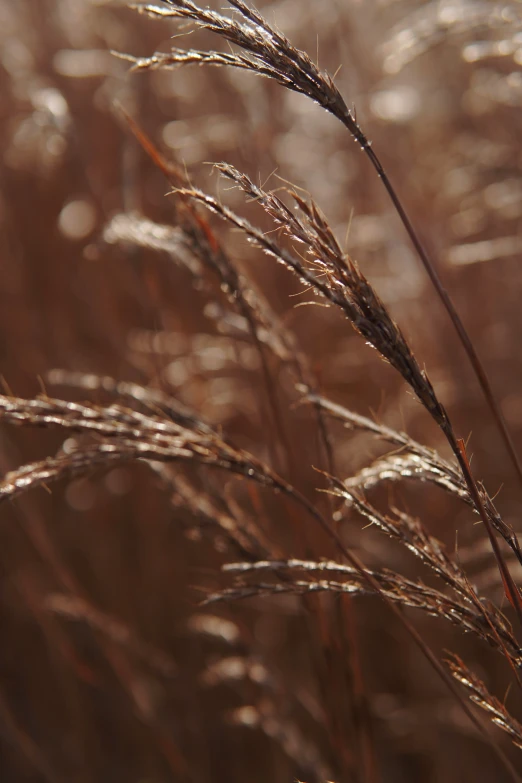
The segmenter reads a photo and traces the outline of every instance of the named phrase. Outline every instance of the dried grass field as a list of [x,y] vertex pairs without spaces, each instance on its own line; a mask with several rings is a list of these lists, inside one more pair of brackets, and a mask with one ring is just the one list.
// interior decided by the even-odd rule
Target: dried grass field
[[522,553],[517,536],[522,528],[522,145],[522,5],[514,0],[276,0],[169,1],[131,5],[121,0],[0,0],[0,628],[0,778],[7,783],[327,783],[484,783],[522,780]]

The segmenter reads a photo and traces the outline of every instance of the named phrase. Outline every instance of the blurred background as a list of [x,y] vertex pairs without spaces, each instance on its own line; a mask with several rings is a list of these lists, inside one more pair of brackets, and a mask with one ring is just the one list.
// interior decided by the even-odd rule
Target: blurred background
[[[473,455],[473,465],[507,522],[520,529],[521,490],[459,343],[370,164],[340,124],[305,98],[244,72],[199,67],[134,74],[111,51],[143,56],[167,49],[179,25],[139,15],[124,2],[94,0],[0,0],[0,356],[4,392],[30,398],[41,393],[79,401],[115,399],[100,390],[65,388],[54,369],[131,381],[166,392],[197,411],[237,444],[270,463],[278,449],[285,457],[276,468],[324,511],[331,501],[316,491],[325,482],[314,468],[326,469],[313,412],[299,403],[294,378],[274,360],[270,366],[285,427],[276,434],[268,425],[259,355],[226,327],[229,304],[210,272],[191,274],[163,252],[104,240],[103,228],[117,213],[131,212],[170,226],[176,217],[168,181],[140,147],[117,106],[122,104],[166,158],[181,163],[191,181],[268,230],[268,218],[213,173],[208,161],[229,161],[270,190],[291,182],[311,194],[404,331]],[[374,747],[376,781],[504,781],[497,761],[385,607],[372,597],[348,602],[268,598],[202,608],[204,593],[231,583],[219,566],[238,557],[227,538],[142,465],[134,465],[38,490],[1,507],[0,767],[3,780],[16,782],[155,783],[170,781],[362,780],[360,724]],[[521,258],[522,170],[522,8],[519,2],[378,0],[262,0],[257,5],[266,17],[332,75],[373,144],[452,296],[485,364],[518,448],[522,448]],[[301,283],[222,224],[210,221],[231,258],[295,338],[323,395],[363,415],[374,417],[449,455],[433,424],[396,375],[335,311],[296,305],[309,301]],[[287,556],[333,557],[333,546],[290,502],[210,471],[185,471],[202,494],[257,520],[272,545]],[[410,486],[379,491],[375,502],[399,505],[418,515],[454,551],[484,595],[502,604],[502,591],[482,530],[468,510],[435,488]],[[502,701],[511,674],[500,657],[437,619],[411,616],[437,653],[449,649],[462,655]],[[1,473],[56,452],[64,440],[59,432],[4,427],[0,435]],[[410,555],[354,518],[342,533],[368,564],[419,575]],[[331,425],[337,474],[343,479],[381,453],[374,440]],[[223,50],[221,41],[199,32],[174,44]],[[519,752],[497,731],[495,737],[520,765]]]

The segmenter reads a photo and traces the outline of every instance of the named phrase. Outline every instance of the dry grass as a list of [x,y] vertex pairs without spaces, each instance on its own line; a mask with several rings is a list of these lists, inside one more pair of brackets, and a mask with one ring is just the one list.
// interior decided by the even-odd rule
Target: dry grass
[[521,780],[522,554],[518,539],[522,471],[518,456],[522,433],[519,281],[521,165],[518,125],[522,17],[517,3],[440,2],[279,2],[256,9],[240,0],[208,9],[191,0],[132,5],[109,0],[43,0],[41,4],[7,0],[0,9],[4,111],[1,191],[4,395],[0,395],[2,555],[0,746],[6,779],[16,781],[328,781]]

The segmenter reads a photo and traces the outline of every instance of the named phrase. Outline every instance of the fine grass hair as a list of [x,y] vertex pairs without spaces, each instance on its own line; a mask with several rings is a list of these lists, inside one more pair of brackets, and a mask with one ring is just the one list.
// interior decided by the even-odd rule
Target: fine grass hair
[[[12,524],[6,535],[6,614],[12,634],[36,644],[24,665],[5,660],[37,706],[33,722],[9,685],[0,692],[0,709],[12,780],[282,780],[383,782],[387,780],[521,780],[522,612],[518,510],[521,486],[517,325],[505,340],[519,307],[495,303],[476,244],[498,242],[493,227],[519,217],[518,136],[481,122],[495,99],[512,111],[518,72],[484,70],[482,61],[514,55],[522,20],[514,2],[503,9],[430,3],[420,10],[407,1],[393,26],[394,9],[321,7],[303,3],[334,46],[346,25],[352,75],[334,75],[279,27],[279,13],[300,40],[307,33],[299,5],[283,3],[258,8],[239,0],[215,10],[190,0],[123,5],[80,1],[86,40],[77,47],[64,2],[55,44],[47,40],[52,86],[39,87],[38,67],[25,93],[32,112],[13,132],[4,163],[15,216],[40,213],[34,232],[47,230],[38,188],[27,188],[37,206],[24,205],[16,177],[57,183],[55,223],[78,257],[78,278],[55,252],[53,286],[43,285],[35,300],[55,319],[41,338],[19,314],[6,327],[7,343],[18,340],[25,350],[7,355],[0,415],[4,437],[0,502]],[[429,127],[437,107],[422,101],[423,58],[444,58],[444,46],[457,58],[464,96],[453,97],[450,138],[443,141]],[[356,25],[374,38],[384,76],[377,79],[363,61]],[[30,258],[26,271],[39,269],[20,216],[9,254]],[[360,120],[347,89],[368,78],[373,97]],[[447,188],[414,178],[433,162],[449,168]],[[462,287],[449,261],[464,245],[474,259]],[[87,108],[74,108],[78,81],[102,79]],[[122,150],[113,174],[110,150],[97,149],[88,121]],[[475,321],[468,330],[469,296],[477,319],[499,312],[486,340]],[[490,167],[470,161],[466,148],[478,139],[489,152]],[[324,124],[314,138],[315,169],[300,151],[315,122]],[[31,303],[30,272],[12,288]],[[48,731],[42,718],[46,705],[59,716]],[[58,698],[45,683],[50,670],[63,691]],[[335,142],[338,165],[329,166],[328,133]],[[504,90],[494,95],[483,85],[494,77]],[[12,25],[29,23],[22,11],[12,11]],[[405,71],[412,84],[386,86]],[[50,735],[68,731],[63,749]],[[37,146],[45,126],[48,147]],[[484,182],[480,204],[472,193]],[[374,120],[379,141],[369,141]]]

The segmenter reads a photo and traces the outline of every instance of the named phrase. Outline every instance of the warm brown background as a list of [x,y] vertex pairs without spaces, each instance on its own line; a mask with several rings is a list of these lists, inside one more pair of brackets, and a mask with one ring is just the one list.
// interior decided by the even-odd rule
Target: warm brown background
[[[164,255],[104,246],[99,232],[114,213],[130,209],[167,224],[173,217],[166,181],[139,148],[113,105],[122,102],[164,153],[184,161],[192,181],[269,229],[267,219],[213,177],[205,161],[229,160],[256,180],[280,187],[276,174],[309,191],[321,206],[349,249],[402,326],[464,437],[469,436],[475,471],[484,479],[506,520],[520,529],[521,492],[464,355],[373,172],[342,126],[307,100],[251,75],[198,67],[172,73],[128,74],[128,64],[109,55],[111,49],[143,56],[168,45],[175,28],[105,0],[0,0],[0,356],[5,389],[23,397],[46,393],[83,401],[89,393],[52,387],[45,376],[53,367],[106,375],[164,388],[195,408],[251,453],[271,459],[260,372],[235,355],[226,356],[214,321],[204,315],[206,296]],[[209,610],[238,624],[235,646],[197,631],[201,590],[227,584],[218,567],[236,555],[169,502],[169,495],[146,467],[136,465],[35,492],[0,509],[0,777],[9,783],[40,781],[113,783],[314,781],[327,774],[337,781],[362,780],[347,661],[355,626],[363,663],[366,703],[381,781],[502,781],[497,761],[380,602],[363,598],[352,607],[323,601],[320,612],[308,613],[298,601],[259,600]],[[478,45],[511,40],[522,27],[519,3],[506,3],[504,16],[493,14],[496,4],[367,0],[286,0],[259,5],[293,41],[337,77],[338,84],[377,149],[436,263],[483,358],[517,444],[522,449],[521,266],[521,50],[477,61]],[[432,423],[395,375],[337,313],[317,307],[295,308],[302,286],[234,234],[215,223],[231,254],[299,339],[325,395],[365,415],[378,414],[382,420],[445,452]],[[485,595],[502,602],[494,564],[470,513],[434,489],[413,487],[380,496],[380,501],[407,504],[453,552],[457,535],[462,559]],[[255,516],[286,555],[332,556],[332,547],[291,504],[210,474],[210,486],[222,485]],[[328,501],[314,490],[322,483],[314,418],[298,407],[290,378],[276,375],[291,448],[286,457],[286,475],[324,509]],[[438,653],[448,648],[463,655],[501,700],[510,677],[498,656],[439,621],[411,616]],[[1,473],[58,450],[61,433],[1,428]],[[369,565],[384,565],[413,576],[418,568],[403,551],[355,519],[345,535]],[[373,442],[332,427],[338,471],[343,478],[379,452]],[[262,683],[211,673],[217,661],[227,656],[251,656],[260,666]],[[150,352],[152,332],[172,332],[169,351]],[[498,731],[495,735],[520,766],[521,756]],[[199,45],[220,48],[220,42],[200,34]],[[507,703],[517,715],[517,695]]]

